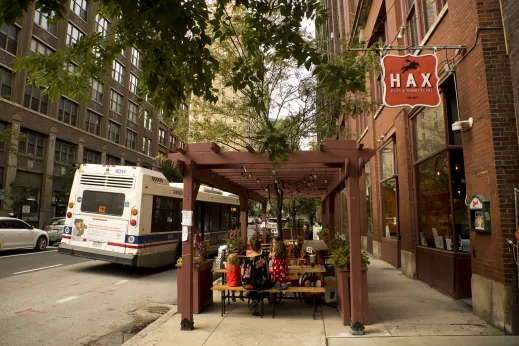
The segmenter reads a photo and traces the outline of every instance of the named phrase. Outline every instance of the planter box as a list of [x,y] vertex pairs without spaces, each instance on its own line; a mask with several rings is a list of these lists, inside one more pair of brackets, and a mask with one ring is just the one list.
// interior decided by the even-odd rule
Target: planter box
[[[212,272],[213,264],[213,260],[207,260],[199,264],[194,264],[193,273],[193,313],[198,314],[208,307],[213,304],[213,293],[211,289],[213,282],[213,276]],[[183,272],[182,264],[177,264],[177,296],[182,298],[182,282],[185,280],[182,278]],[[181,311],[183,302],[181,299],[177,299],[177,303],[178,311]]]
[[[337,295],[337,307],[343,321],[343,325],[350,325],[351,319],[351,312],[350,275],[350,270],[336,269]],[[361,277],[362,281],[362,308],[363,306],[362,321],[357,321],[367,325],[371,324],[369,303],[368,302],[367,273],[367,268],[363,268]]]

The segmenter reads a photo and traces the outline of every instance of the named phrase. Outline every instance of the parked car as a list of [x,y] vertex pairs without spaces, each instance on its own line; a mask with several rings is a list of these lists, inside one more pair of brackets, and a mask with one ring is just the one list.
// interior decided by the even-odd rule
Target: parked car
[[62,237],[64,228],[65,221],[65,217],[55,217],[57,218],[52,218],[47,226],[45,231],[47,232],[49,239],[49,245],[53,245],[56,242],[61,242]]
[[37,229],[23,221],[18,219],[6,217],[0,217],[0,251],[16,249],[26,249],[33,248],[38,251],[44,251],[49,243],[49,237],[45,231]]

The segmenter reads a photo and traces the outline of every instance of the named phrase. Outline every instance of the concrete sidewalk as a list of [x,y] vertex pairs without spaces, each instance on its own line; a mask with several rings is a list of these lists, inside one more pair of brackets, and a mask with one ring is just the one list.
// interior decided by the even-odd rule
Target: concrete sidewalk
[[276,319],[271,318],[271,306],[265,305],[265,318],[254,317],[250,313],[246,303],[239,302],[231,304],[225,316],[220,316],[220,294],[215,292],[215,304],[206,312],[194,316],[196,330],[189,332],[180,332],[180,315],[170,312],[123,345],[129,346],[144,345],[167,345],[171,344],[196,346],[201,345],[259,345],[264,344],[287,345],[360,345],[421,345],[425,346],[442,344],[468,346],[491,345],[519,345],[519,337],[506,335],[473,314],[469,307],[442,294],[421,282],[402,275],[400,271],[382,261],[372,258],[368,273],[369,299],[373,324],[366,326],[366,336],[352,336],[348,326],[343,326],[336,309],[325,306],[317,316],[316,320],[312,320],[312,309],[310,304],[284,300],[276,310]]

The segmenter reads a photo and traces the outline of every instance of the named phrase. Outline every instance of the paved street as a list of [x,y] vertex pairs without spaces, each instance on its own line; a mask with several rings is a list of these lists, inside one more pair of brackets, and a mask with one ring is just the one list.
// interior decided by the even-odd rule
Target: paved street
[[[176,271],[171,267],[160,269],[131,268],[104,262],[92,261],[59,254],[51,246],[46,252],[38,253],[25,251],[13,253],[3,253],[0,258],[0,345],[89,345],[93,344],[110,345],[122,344],[118,340],[118,331],[125,331],[137,325],[145,324],[158,317],[168,309],[163,308],[176,303]],[[113,334],[116,339],[111,343],[97,340],[107,334]]]

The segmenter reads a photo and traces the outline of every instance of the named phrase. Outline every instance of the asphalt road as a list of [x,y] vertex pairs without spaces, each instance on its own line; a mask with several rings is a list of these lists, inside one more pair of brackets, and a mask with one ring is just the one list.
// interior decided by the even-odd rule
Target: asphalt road
[[[87,260],[59,254],[51,247],[48,251],[37,253],[26,251],[14,253],[1,253],[0,258],[0,345],[117,345],[121,344],[118,333],[157,318],[167,311],[166,307],[176,304],[176,270],[172,267],[157,269],[134,268],[103,262]],[[104,341],[106,335],[115,336],[115,343],[109,343]]]
[[39,252],[32,250],[4,251],[0,252],[0,279],[3,278],[15,275],[22,275],[37,271],[50,269],[61,266],[65,266],[77,263],[91,261],[88,259],[58,254],[57,245],[48,247],[44,252]]

